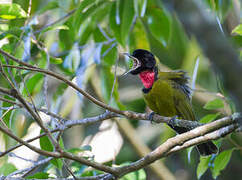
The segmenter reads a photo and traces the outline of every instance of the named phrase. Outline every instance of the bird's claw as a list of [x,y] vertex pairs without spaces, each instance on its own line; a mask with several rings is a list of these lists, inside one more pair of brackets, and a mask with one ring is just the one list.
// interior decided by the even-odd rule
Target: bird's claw
[[148,117],[148,118],[150,121],[152,125],[154,121],[153,118],[155,114],[155,112],[151,112]]
[[174,127],[175,121],[178,117],[176,114],[175,116],[174,116],[169,120],[168,124],[172,126],[173,127]]

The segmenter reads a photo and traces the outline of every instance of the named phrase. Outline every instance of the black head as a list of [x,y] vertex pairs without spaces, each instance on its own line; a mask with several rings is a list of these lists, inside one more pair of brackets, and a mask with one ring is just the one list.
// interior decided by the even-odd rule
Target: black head
[[146,50],[142,49],[137,49],[133,51],[132,55],[130,55],[126,53],[124,54],[131,58],[134,62],[133,61],[133,66],[131,70],[129,72],[134,75],[141,73],[142,71],[149,70],[154,70],[156,63],[154,56],[152,53]]

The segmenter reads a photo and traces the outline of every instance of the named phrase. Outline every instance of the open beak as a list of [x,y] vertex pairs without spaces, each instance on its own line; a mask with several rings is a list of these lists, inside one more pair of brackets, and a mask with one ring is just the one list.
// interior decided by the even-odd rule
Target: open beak
[[124,75],[126,75],[132,71],[135,70],[141,66],[141,64],[139,60],[128,53],[123,53],[123,55],[127,56],[133,60],[133,65],[131,69],[123,74]]

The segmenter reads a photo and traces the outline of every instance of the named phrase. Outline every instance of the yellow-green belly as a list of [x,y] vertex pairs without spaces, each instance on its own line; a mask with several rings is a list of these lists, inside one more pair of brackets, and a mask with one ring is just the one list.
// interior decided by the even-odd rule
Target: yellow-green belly
[[160,114],[159,115],[171,117],[176,115],[177,114],[174,102],[174,96],[173,94],[174,92],[171,85],[169,81],[159,80],[157,80],[153,85],[152,89],[146,94],[144,94],[144,97],[146,102],[150,109],[156,113]]

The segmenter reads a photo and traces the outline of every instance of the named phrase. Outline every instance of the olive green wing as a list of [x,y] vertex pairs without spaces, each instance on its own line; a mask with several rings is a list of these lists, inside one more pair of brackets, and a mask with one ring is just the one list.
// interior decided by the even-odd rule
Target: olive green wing
[[182,118],[186,120],[196,120],[194,112],[192,108],[192,106],[190,98],[188,94],[186,94],[186,92],[181,85],[177,84],[176,84],[173,90],[174,92],[174,98],[173,96],[175,107],[176,107],[177,115]]
[[[167,73],[165,73],[167,77],[165,78],[168,79],[170,81],[173,91],[173,99],[175,107],[177,112],[176,113],[179,117],[188,120],[195,120],[195,116],[192,108],[191,101],[191,90],[188,84],[189,84],[189,78],[187,75],[187,73],[181,70],[176,70],[178,71],[171,71]],[[161,78],[163,76],[165,76],[161,74]]]

